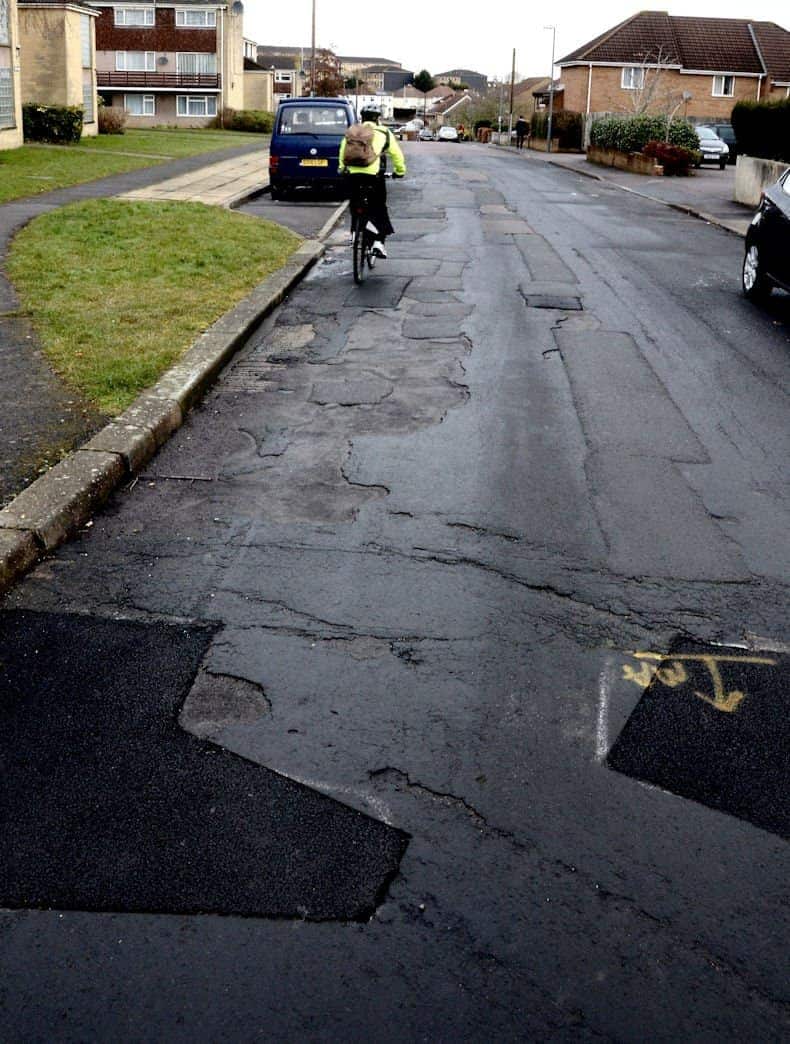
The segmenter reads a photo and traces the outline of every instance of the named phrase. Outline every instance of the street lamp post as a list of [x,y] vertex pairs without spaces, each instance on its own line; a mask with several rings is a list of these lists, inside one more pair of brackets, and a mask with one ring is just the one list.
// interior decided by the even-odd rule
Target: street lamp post
[[547,152],[551,153],[552,138],[553,102],[554,86],[554,66],[556,26],[545,26],[544,29],[552,31],[552,50],[550,74],[549,101],[549,107],[547,133]]
[[311,82],[310,97],[315,96],[315,73],[316,51],[316,0],[312,0],[312,13],[311,64]]

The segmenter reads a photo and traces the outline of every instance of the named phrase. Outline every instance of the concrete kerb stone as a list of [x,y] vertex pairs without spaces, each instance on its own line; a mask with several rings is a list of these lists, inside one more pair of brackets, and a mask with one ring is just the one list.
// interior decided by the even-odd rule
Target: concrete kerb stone
[[131,473],[140,469],[182,423],[186,411],[201,397],[236,350],[324,253],[323,242],[307,240],[297,249],[285,266],[266,279],[243,301],[215,323],[162,379],[90,440],[26,488],[0,512],[0,596],[45,554],[70,538],[107,499],[118,484]]
[[50,550],[69,538],[81,524],[87,521],[97,506],[104,502],[119,481],[125,474],[123,459],[119,454],[80,449],[60,462],[19,494],[0,514],[0,529],[8,529],[30,533],[44,550]]

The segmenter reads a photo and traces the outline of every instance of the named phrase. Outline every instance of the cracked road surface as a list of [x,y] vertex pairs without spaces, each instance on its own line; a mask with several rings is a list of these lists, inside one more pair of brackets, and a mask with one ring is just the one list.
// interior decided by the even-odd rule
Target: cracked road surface
[[[470,146],[410,147],[411,178],[390,190],[398,236],[364,287],[352,286],[347,233],[338,229],[322,262],[248,344],[182,430],[76,542],[42,564],[7,601],[7,607],[218,627],[180,716],[182,728],[409,835],[398,871],[369,923],[310,922],[310,909],[283,920],[22,910],[0,914],[3,1039],[377,1039],[778,1039],[787,1033],[787,843],[748,821],[610,770],[605,758],[654,676],[690,701],[680,668],[657,660],[679,635],[764,662],[787,649],[790,298],[778,295],[760,312],[737,295],[741,240],[661,206],[564,171]],[[703,713],[748,715],[755,695],[731,700],[707,655]],[[770,685],[760,698],[787,699]]]

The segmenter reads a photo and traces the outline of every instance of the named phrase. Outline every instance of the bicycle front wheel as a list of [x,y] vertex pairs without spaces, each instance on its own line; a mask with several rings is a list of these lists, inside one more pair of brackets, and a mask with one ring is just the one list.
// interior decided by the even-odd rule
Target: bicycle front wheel
[[356,227],[353,240],[353,273],[355,284],[362,284],[365,278],[366,272],[367,237],[364,227]]

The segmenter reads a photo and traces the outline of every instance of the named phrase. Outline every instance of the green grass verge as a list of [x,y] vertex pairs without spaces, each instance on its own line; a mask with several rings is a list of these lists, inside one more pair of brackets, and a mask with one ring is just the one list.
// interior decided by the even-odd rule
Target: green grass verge
[[85,139],[76,146],[52,146],[26,145],[16,149],[0,151],[0,203],[82,183],[108,176],[159,164],[168,160],[251,144],[259,144],[263,150],[268,144],[268,137],[227,131],[197,130],[192,131],[144,130],[131,130],[122,135],[106,135]]
[[118,414],[170,367],[209,325],[240,300],[265,277],[280,267],[301,242],[298,236],[271,222],[200,204],[98,200],[71,205],[37,218],[20,232],[11,245],[6,267],[55,371],[106,414]]

